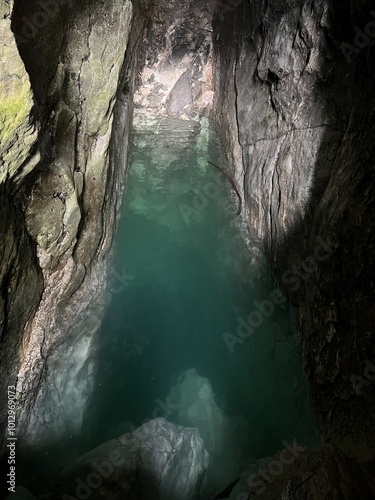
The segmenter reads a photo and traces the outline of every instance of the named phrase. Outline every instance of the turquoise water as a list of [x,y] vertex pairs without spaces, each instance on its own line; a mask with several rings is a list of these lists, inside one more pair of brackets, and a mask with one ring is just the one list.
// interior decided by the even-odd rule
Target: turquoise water
[[[88,411],[85,426],[87,439],[92,446],[119,435],[158,415],[182,423],[176,404],[167,399],[171,389],[186,372],[209,379],[216,404],[225,416],[242,416],[246,422],[247,433],[241,440],[244,462],[270,454],[283,447],[282,441],[295,439],[305,447],[311,440],[311,422],[306,390],[296,346],[296,336],[292,331],[286,302],[274,307],[273,313],[263,317],[260,326],[254,327],[251,337],[232,344],[233,337],[224,334],[236,335],[240,323],[245,324],[250,313],[257,311],[254,302],[268,300],[275,287],[267,263],[252,247],[240,218],[236,216],[238,201],[227,179],[206,161],[210,160],[227,169],[225,158],[220,143],[206,120],[197,125],[169,120],[139,120],[135,122],[135,129],[110,282],[111,301],[101,330],[97,377],[91,405]],[[242,327],[245,334],[251,327]]]

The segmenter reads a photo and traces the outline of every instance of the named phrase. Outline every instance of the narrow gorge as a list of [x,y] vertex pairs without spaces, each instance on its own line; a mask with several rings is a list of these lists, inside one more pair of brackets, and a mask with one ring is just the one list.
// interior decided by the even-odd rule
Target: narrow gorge
[[162,500],[375,498],[374,465],[374,288],[375,10],[370,0],[334,0],[111,0],[0,0],[1,59],[0,114],[0,270],[1,490],[6,498],[31,499],[158,499]]

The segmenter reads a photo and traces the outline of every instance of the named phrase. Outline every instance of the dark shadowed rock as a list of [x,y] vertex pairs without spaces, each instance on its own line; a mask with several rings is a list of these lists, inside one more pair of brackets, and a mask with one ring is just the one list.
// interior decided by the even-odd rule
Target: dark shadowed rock
[[259,461],[241,477],[227,498],[235,500],[250,500],[256,498],[260,500],[319,500],[331,498],[355,499],[359,498],[369,500],[375,497],[375,483],[369,472],[364,470],[358,463],[330,445],[325,445],[310,452],[296,449],[298,453],[278,453],[266,460]]
[[[374,379],[374,322],[375,226],[375,172],[374,168],[375,146],[375,69],[374,46],[369,37],[360,43],[356,34],[360,26],[369,31],[374,22],[370,0],[361,3],[313,0],[272,1],[250,0],[223,12],[223,5],[218,6],[214,24],[215,56],[215,119],[227,148],[234,175],[243,187],[249,228],[258,237],[268,253],[281,286],[294,306],[303,349],[304,364],[314,401],[328,437],[352,457],[372,459],[375,451],[375,435],[373,431]],[[351,58],[343,49],[343,42],[352,44]]]

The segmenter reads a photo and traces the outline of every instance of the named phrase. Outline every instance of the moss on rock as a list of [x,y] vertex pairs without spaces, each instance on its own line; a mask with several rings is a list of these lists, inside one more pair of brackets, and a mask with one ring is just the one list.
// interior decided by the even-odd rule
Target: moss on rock
[[14,36],[10,29],[10,19],[1,19],[0,24],[0,37],[2,45],[0,63],[0,179],[1,183],[8,177],[13,177],[28,155],[32,144],[36,139],[36,130],[34,125],[30,123],[30,113],[33,106],[33,96],[28,75],[18,51]]

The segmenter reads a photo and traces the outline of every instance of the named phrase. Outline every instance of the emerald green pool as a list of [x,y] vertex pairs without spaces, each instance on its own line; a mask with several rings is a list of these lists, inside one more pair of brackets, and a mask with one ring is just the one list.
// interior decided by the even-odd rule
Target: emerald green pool
[[[198,124],[157,118],[136,121],[120,221],[115,244],[115,256],[110,280],[111,300],[99,337],[100,346],[95,390],[86,417],[85,429],[87,442],[92,446],[119,435],[158,415],[188,426],[190,417],[183,414],[182,403],[176,402],[170,392],[179,379],[194,384],[198,377],[207,378],[212,389],[209,395],[225,417],[241,416],[242,428],[247,432],[234,445],[243,447],[239,468],[252,460],[274,453],[283,447],[282,441],[295,439],[304,446],[311,444],[312,428],[307,392],[298,355],[296,334],[292,331],[286,301],[274,306],[274,311],[262,313],[260,304],[271,297],[276,285],[271,277],[269,267],[249,238],[241,217],[236,216],[238,201],[228,180],[206,161],[211,160],[227,170],[224,152],[212,128],[205,118]],[[248,338],[237,337],[239,332],[248,337],[248,315],[258,311],[253,317],[252,335]],[[200,415],[199,425],[206,426],[208,435],[214,427]]]

